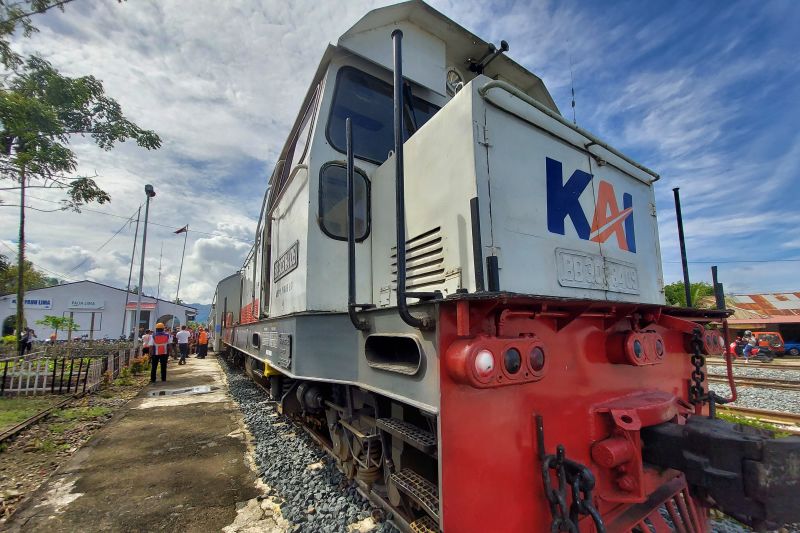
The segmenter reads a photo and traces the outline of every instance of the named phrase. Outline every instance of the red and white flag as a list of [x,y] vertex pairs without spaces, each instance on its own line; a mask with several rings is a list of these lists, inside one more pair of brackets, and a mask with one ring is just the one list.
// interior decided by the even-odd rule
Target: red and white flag
[[188,232],[188,224],[174,232],[176,234],[185,233],[183,232]]

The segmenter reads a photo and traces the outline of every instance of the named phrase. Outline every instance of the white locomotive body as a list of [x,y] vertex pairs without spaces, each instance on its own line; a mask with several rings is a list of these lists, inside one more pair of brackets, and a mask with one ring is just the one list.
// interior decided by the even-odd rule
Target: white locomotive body
[[[300,419],[363,490],[392,509],[397,524],[407,531],[547,531],[554,530],[611,531],[642,531],[646,520],[659,521],[659,505],[680,500],[689,520],[698,515],[679,461],[668,454],[684,444],[671,423],[702,425],[698,416],[714,398],[688,379],[701,374],[702,362],[690,363],[686,348],[720,355],[724,342],[718,331],[704,326],[726,313],[665,307],[653,184],[659,176],[563,118],[540,79],[503,55],[507,43],[496,49],[418,0],[370,11],[325,52],[268,184],[254,246],[240,272],[219,283],[212,312],[216,347],[243,364],[286,413]],[[568,518],[552,508],[551,468],[564,480],[566,463],[579,483],[597,482],[597,493],[573,504]],[[676,442],[645,463],[641,449],[646,425],[673,436]],[[678,530],[699,531],[704,524],[697,520]]]

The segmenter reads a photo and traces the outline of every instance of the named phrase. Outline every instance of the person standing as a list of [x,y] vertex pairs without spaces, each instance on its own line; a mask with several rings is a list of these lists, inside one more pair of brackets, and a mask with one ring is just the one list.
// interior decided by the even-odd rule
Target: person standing
[[172,346],[172,356],[173,360],[177,360],[178,356],[177,333],[179,331],[177,327],[173,327],[171,332]]
[[25,327],[22,335],[20,339],[19,348],[19,356],[22,357],[26,352],[30,352],[32,347],[33,330],[27,327]]
[[147,329],[142,337],[142,355],[149,355],[150,351],[150,339],[152,336],[152,330]]
[[206,357],[208,350],[208,333],[206,328],[200,327],[198,335],[197,353],[198,358],[204,359]]
[[171,340],[171,336],[165,331],[163,323],[156,323],[156,333],[150,336],[148,342],[151,353],[151,383],[156,382],[156,372],[159,362],[161,366],[161,381],[165,383],[167,374],[167,367],[169,347]]
[[178,346],[179,351],[180,355],[179,364],[186,364],[186,358],[188,354],[189,348],[189,342],[190,334],[185,325],[182,325],[180,331],[176,335]]

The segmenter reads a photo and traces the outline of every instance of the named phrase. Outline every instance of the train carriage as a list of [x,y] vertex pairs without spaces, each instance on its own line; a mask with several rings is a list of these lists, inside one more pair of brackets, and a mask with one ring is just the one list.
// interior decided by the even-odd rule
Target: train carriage
[[658,175],[562,117],[541,80],[507,57],[508,44],[490,45],[420,1],[411,1],[370,11],[325,51],[269,182],[253,248],[240,272],[219,282],[213,313],[221,348],[240,357],[251,376],[266,388],[284,412],[298,418],[365,492],[392,510],[395,523],[409,531],[703,531],[711,504],[749,523],[779,523],[796,517],[790,503],[798,485],[799,443],[793,438],[776,441],[712,418],[714,402],[725,401],[704,389],[703,356],[723,353],[724,341],[719,327],[727,312],[665,307],[653,185]]

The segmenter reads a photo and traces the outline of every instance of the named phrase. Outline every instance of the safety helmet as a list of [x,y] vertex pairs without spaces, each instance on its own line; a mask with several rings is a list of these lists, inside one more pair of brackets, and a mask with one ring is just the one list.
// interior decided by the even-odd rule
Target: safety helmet
[[746,330],[744,334],[746,335],[744,336],[748,336],[752,335],[752,332],[750,330]]
[[155,325],[156,329],[164,329],[165,327],[166,326],[162,323],[160,322]]

